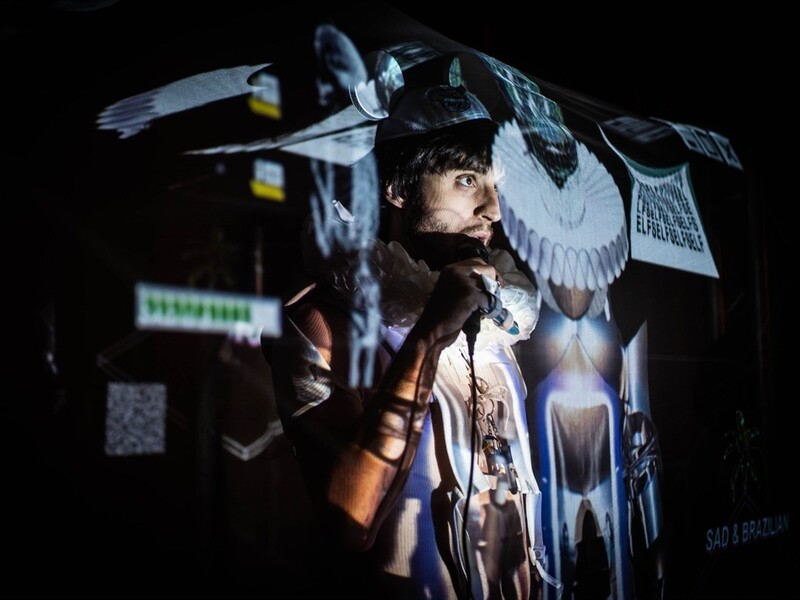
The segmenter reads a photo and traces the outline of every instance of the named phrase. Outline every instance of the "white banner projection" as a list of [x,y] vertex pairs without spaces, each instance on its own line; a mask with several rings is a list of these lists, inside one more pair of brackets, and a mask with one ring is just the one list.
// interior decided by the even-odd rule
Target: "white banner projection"
[[616,149],[603,134],[605,141],[625,163],[632,180],[630,215],[630,246],[633,259],[718,278],[718,272],[708,244],[689,177],[688,163],[667,169],[657,169],[644,166],[626,156]]

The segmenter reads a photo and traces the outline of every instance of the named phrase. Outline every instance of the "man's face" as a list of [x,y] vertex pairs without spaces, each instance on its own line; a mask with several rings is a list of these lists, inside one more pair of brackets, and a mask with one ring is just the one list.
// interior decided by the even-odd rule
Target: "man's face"
[[497,188],[499,175],[493,168],[484,173],[471,170],[449,170],[442,174],[426,173],[420,181],[418,200],[409,207],[407,224],[409,236],[413,239],[433,237],[425,234],[462,234],[478,239],[488,247],[493,234],[493,223],[500,221],[500,209]]

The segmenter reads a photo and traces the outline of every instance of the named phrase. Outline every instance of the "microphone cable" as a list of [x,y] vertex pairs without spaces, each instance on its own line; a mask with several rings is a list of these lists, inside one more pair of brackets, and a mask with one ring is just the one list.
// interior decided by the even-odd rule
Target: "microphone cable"
[[[477,417],[477,380],[474,363],[474,351],[477,334],[480,330],[482,313],[477,309],[466,321],[462,329],[466,335],[470,376],[471,397],[470,408],[470,466],[468,480],[465,492],[465,500],[462,518],[461,539],[462,554],[465,564],[465,573],[468,597],[473,599],[472,586],[471,553],[468,552],[468,533],[467,528],[472,487],[474,480],[475,463],[477,462],[477,440],[478,436]],[[460,261],[470,257],[478,257],[488,263],[489,261],[488,251],[482,242],[461,244],[457,253]]]
[[471,400],[470,405],[470,466],[462,518],[461,545],[465,563],[465,571],[468,597],[472,599],[472,584],[471,553],[467,553],[468,547],[467,543],[468,539],[467,527],[471,494],[474,478],[475,464],[478,458],[477,451],[477,439],[478,435],[477,418],[477,382],[474,363],[474,351],[475,335],[467,334],[468,348],[468,361],[470,372]]

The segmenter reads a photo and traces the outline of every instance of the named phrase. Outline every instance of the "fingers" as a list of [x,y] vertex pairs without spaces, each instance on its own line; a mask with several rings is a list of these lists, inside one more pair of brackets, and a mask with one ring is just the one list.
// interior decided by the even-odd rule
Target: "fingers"
[[495,267],[478,258],[469,258],[458,262],[449,264],[441,269],[439,278],[431,296],[417,324],[420,331],[432,331],[437,339],[454,340],[468,318],[477,311],[484,312],[491,311],[496,304],[483,280],[484,276],[493,282],[499,279]]
[[469,258],[456,263],[452,263],[449,267],[456,267],[462,265],[468,265],[473,267],[473,271],[480,279],[480,275],[485,275],[498,282],[501,287],[505,285],[505,282],[502,276],[496,270],[494,266],[487,263],[479,258]]
[[495,268],[479,259],[468,259],[449,265],[444,269],[440,278],[441,284],[452,292],[453,300],[462,303],[466,309],[473,311],[479,309],[484,311],[490,308],[492,303],[487,289],[484,283],[484,277],[490,280],[496,280],[497,274]]
[[459,262],[453,263],[445,267],[443,270],[449,269],[455,272],[467,272],[479,280],[482,274],[490,278],[496,280],[499,276],[494,266],[493,266],[478,258],[471,258]]

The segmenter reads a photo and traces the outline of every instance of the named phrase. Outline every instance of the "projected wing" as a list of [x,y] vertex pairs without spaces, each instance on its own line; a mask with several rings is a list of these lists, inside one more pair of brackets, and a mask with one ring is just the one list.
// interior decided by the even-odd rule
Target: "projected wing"
[[500,127],[494,142],[494,158],[504,172],[500,193],[503,226],[512,247],[537,275],[557,285],[591,291],[608,286],[624,269],[628,253],[626,223],[622,198],[613,178],[595,156],[581,143],[577,142],[577,168],[559,187],[529,149],[523,132],[515,120]]
[[105,108],[97,118],[98,128],[104,130],[117,130],[121,139],[128,138],[145,129],[156,119],[172,114],[184,111],[217,101],[249,93],[258,87],[248,83],[248,78],[255,72],[266,67],[268,63],[244,66],[215,70],[191,76],[119,101]]

